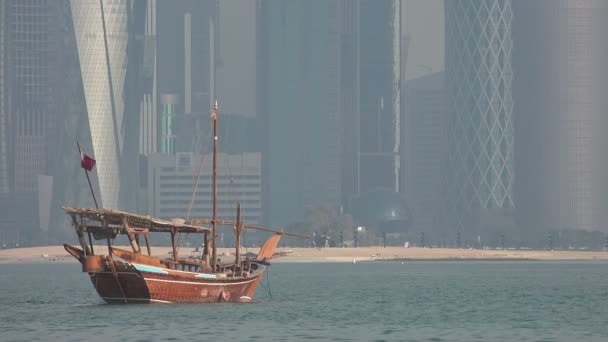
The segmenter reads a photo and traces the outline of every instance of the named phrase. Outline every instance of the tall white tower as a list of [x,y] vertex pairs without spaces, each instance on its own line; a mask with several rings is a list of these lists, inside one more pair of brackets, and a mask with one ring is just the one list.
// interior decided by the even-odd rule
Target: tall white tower
[[117,208],[120,188],[119,165],[121,158],[124,133],[123,128],[124,104],[123,95],[126,71],[128,34],[127,29],[127,10],[128,2],[120,0],[83,1],[72,0],[71,7],[87,110],[93,145],[93,154],[97,161],[96,170],[101,194],[101,205],[106,208]]

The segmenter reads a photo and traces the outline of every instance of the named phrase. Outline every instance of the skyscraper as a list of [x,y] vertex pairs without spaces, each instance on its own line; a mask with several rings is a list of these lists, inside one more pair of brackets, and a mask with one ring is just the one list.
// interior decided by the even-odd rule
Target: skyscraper
[[10,110],[12,114],[13,156],[12,160],[14,183],[14,192],[19,193],[33,193],[37,192],[38,175],[47,173],[47,156],[54,137],[53,130],[57,115],[52,94],[52,86],[57,79],[53,63],[56,61],[56,46],[50,43],[58,31],[54,21],[57,6],[50,3],[43,3],[35,1],[8,1],[10,36],[8,37],[11,51],[11,85]]
[[[8,230],[5,240],[39,240],[42,236],[36,228],[49,229],[48,215],[52,194],[53,180],[51,176],[58,143],[56,131],[58,126],[62,99],[56,85],[63,71],[59,62],[61,50],[59,32],[61,26],[59,18],[61,3],[33,1],[9,1],[0,2],[0,202],[0,207],[4,209],[0,221],[0,230]],[[28,207],[30,211],[29,215],[21,215]]]
[[145,35],[146,15],[146,2],[142,0],[138,1],[127,1],[110,0],[106,1],[70,1],[71,13],[78,54],[87,115],[92,139],[92,153],[98,162],[93,172],[98,180],[100,205],[107,208],[135,209],[135,195],[137,171],[137,156],[139,152],[141,110],[144,94],[148,94],[144,80],[147,70],[142,67],[146,44],[140,37]]
[[77,44],[88,117],[90,124],[94,155],[97,160],[97,176],[99,180],[100,199],[102,207],[118,209],[119,205],[119,195],[121,180],[119,171],[123,148],[124,133],[123,121],[125,113],[124,92],[127,60],[128,24],[127,2],[115,0],[109,1],[71,1],[72,16]]
[[[175,119],[175,151],[180,152],[200,151],[200,143],[207,137],[209,118],[216,97],[215,86],[215,76],[219,51],[218,46],[218,23],[217,19],[218,5],[216,0],[191,1],[179,0],[177,1],[154,1],[152,5],[156,6],[154,24],[156,72],[154,79],[156,99],[154,106],[160,106],[160,94],[176,94]],[[160,116],[160,108],[155,107],[158,112],[157,117]],[[160,135],[160,125],[155,132]],[[220,98],[220,110],[222,102]],[[156,140],[160,143],[160,137]]]
[[608,169],[605,150],[608,142],[606,135],[607,121],[606,110],[608,103],[605,91],[608,81],[608,69],[605,62],[608,55],[608,43],[605,38],[608,27],[608,4],[603,1],[586,0],[578,1],[514,1],[513,6],[514,21],[513,30],[514,49],[513,60],[516,73],[514,83],[516,150],[516,195],[518,206],[518,218],[523,229],[539,234],[552,230],[566,230],[607,231],[605,208],[608,202],[605,176]]
[[160,150],[161,154],[166,154],[171,155],[175,154],[175,131],[174,133],[175,125],[175,118],[178,102],[177,95],[173,94],[161,94],[161,143]]
[[156,0],[146,0],[145,23],[144,21],[145,30],[144,30],[142,79],[144,80],[144,87],[141,101],[140,102],[140,129],[139,154],[146,156],[158,151],[158,118],[157,69],[157,53],[156,49],[157,43],[157,4]]
[[7,12],[7,2],[3,0],[0,4],[0,194],[6,195],[10,194],[9,158],[9,151],[10,147],[9,142],[9,111],[10,109],[8,101],[8,85],[7,87],[8,77],[7,73],[9,69],[8,58],[7,31],[8,27]]
[[337,206],[340,201],[338,111],[338,52],[336,18],[338,14],[337,1],[302,0],[288,1],[260,0],[256,9],[257,17],[257,105],[256,113],[264,123],[266,141],[264,143],[262,169],[266,220],[273,225],[283,225],[301,220],[307,206],[315,207],[327,204]]
[[356,1],[340,1],[339,31],[340,35],[340,104],[342,184],[341,188],[343,204],[348,204],[352,198],[364,192],[380,188],[398,192],[400,188],[401,119],[401,68],[405,56],[401,56],[401,2],[396,0],[384,0],[378,1],[358,0]]
[[444,181],[446,204],[444,225],[451,230],[455,239],[471,239],[510,229],[513,223],[510,213],[514,207],[513,194],[513,181],[514,171],[513,152],[514,136],[512,116],[513,112],[512,87],[513,74],[511,63],[512,42],[511,37],[512,10],[510,0],[493,0],[489,1],[450,1],[445,3],[446,31],[446,63],[449,118],[448,147]]
[[358,24],[359,84],[359,193],[379,188],[390,189],[397,192],[399,188],[400,160],[400,143],[401,115],[400,111],[401,63],[401,2],[397,0],[360,0]]
[[440,231],[441,193],[442,159],[445,154],[446,109],[445,82],[445,72],[439,72],[407,81],[405,89],[405,108],[404,115],[409,119],[404,135],[404,147],[408,148],[407,159],[403,160],[404,168],[407,168],[407,190],[404,194],[415,218],[412,229],[416,232],[424,232],[429,237],[434,236],[431,241],[438,241]]

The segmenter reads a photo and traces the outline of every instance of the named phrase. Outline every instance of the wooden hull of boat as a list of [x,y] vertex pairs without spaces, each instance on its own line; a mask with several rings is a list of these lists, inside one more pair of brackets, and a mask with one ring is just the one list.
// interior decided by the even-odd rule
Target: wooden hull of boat
[[216,280],[206,279],[197,280],[173,275],[163,275],[136,271],[132,272],[117,272],[118,283],[111,271],[89,273],[90,279],[101,298],[108,303],[206,303],[229,302],[247,302],[251,300],[262,277],[263,271],[255,276],[244,279],[221,279]]
[[97,256],[85,257],[82,250],[68,245],[64,245],[67,251],[82,264],[83,271],[88,274],[94,287],[102,299],[108,303],[206,303],[229,302],[248,302],[252,299],[266,269],[266,265],[259,262],[251,262],[249,269],[251,273],[244,277],[222,277],[218,274],[210,274],[175,270],[147,265],[112,260],[105,256]]

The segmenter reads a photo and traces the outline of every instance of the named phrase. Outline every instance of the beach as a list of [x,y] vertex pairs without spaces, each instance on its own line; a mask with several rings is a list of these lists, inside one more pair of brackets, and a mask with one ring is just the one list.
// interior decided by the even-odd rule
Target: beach
[[[405,261],[446,261],[453,260],[458,261],[475,260],[527,260],[550,261],[583,260],[608,260],[608,251],[562,250],[556,251],[534,250],[470,249],[446,248],[429,248],[377,247],[337,248],[278,248],[277,252],[283,255],[273,258],[273,262],[305,262],[309,263],[328,262],[351,262],[388,261],[392,260]],[[77,262],[74,258],[68,255],[62,246],[43,246],[41,247],[17,248],[0,250],[0,263],[64,262]],[[232,260],[234,248],[218,248],[218,257],[224,261]],[[170,257],[171,247],[152,247],[153,255],[163,257]],[[180,256],[199,255],[193,248],[180,248],[178,252]],[[257,254],[258,248],[247,248],[242,247],[241,252]],[[107,255],[107,245],[96,245],[95,249]],[[126,246],[116,246],[120,248],[131,250]]]

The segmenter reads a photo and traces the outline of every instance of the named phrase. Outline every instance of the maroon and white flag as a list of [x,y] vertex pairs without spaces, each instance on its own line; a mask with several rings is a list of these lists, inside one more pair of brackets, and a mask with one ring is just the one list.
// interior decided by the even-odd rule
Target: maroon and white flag
[[88,171],[91,171],[95,165],[96,164],[96,160],[88,156],[82,152],[81,153],[81,167]]

